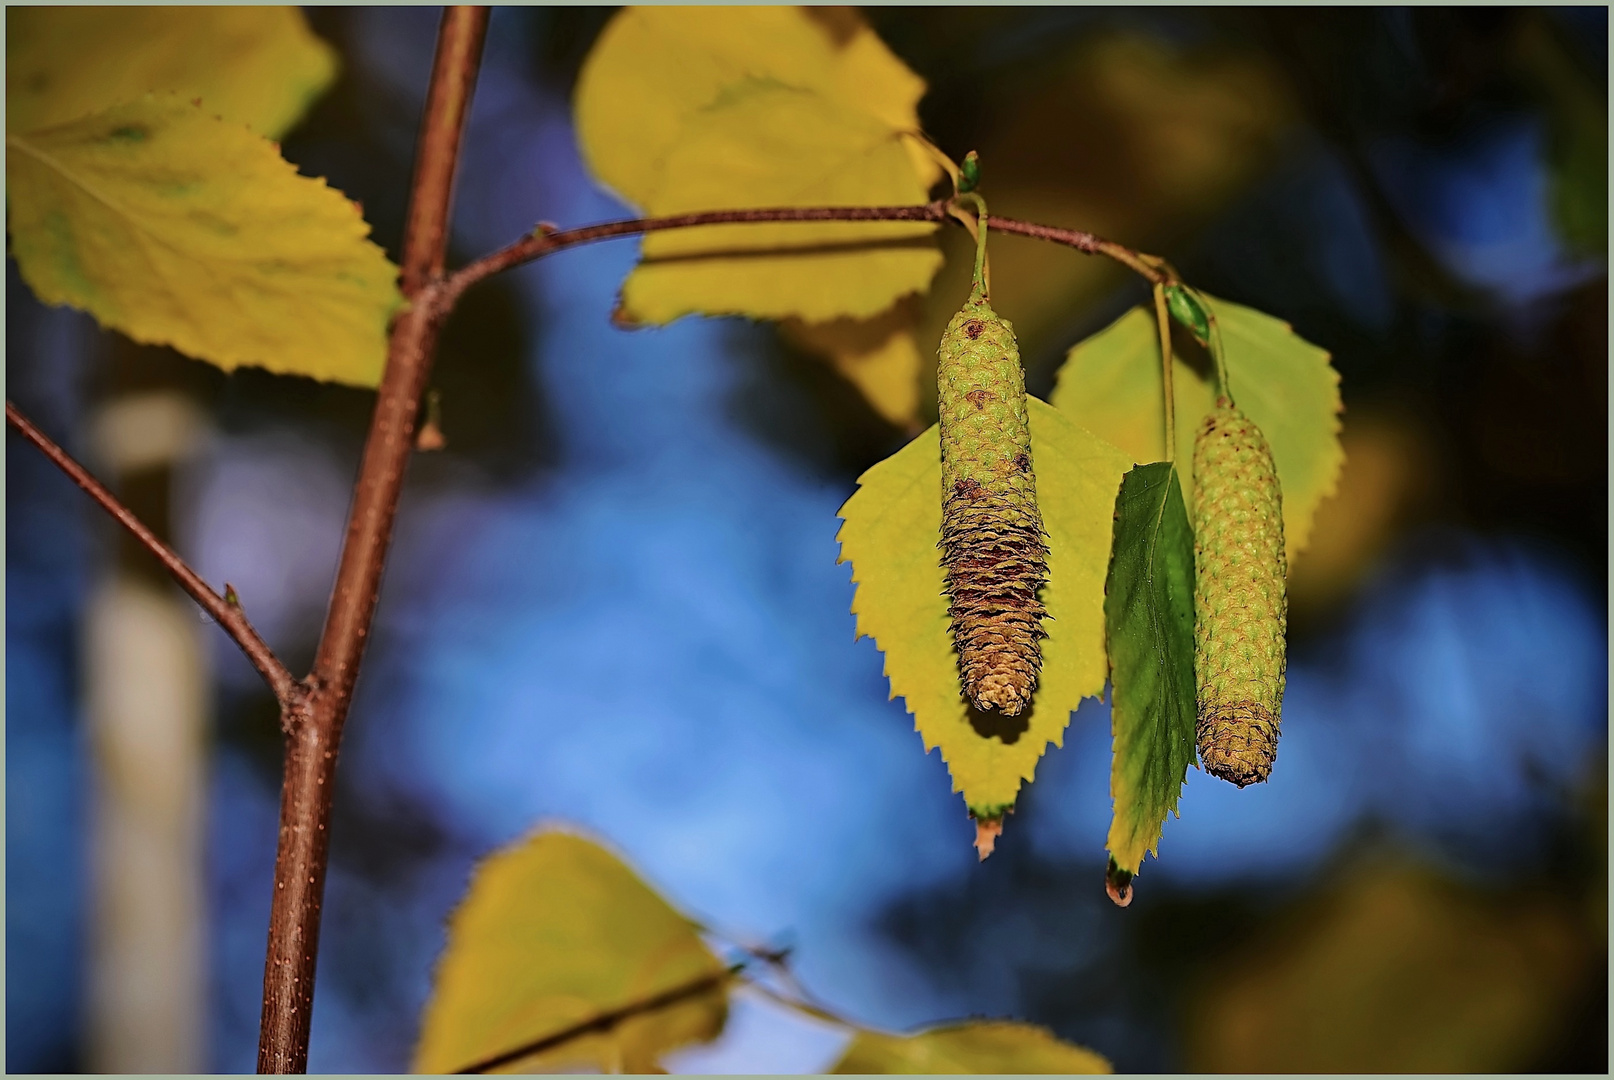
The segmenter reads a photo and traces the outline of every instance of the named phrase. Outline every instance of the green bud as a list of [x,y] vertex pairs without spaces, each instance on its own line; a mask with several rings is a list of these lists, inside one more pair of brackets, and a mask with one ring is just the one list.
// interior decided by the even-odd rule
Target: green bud
[[957,188],[960,194],[967,193],[975,190],[979,183],[980,177],[980,169],[978,153],[972,150],[968,153],[960,164],[961,177]]
[[1190,330],[1200,345],[1208,347],[1210,333],[1207,315],[1193,294],[1178,284],[1172,283],[1164,287],[1168,311],[1176,321]]

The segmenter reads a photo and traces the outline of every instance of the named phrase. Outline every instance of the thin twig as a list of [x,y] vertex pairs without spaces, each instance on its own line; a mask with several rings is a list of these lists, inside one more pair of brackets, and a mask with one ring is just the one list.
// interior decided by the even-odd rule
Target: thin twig
[[453,181],[488,21],[488,8],[451,7],[444,10],[419,143],[403,253],[403,287],[412,304],[392,325],[387,359],[365,445],[347,531],[328,614],[316,656],[308,706],[288,737],[284,761],[279,838],[266,958],[258,1070],[265,1073],[305,1072],[338,746],[364,649],[368,639],[406,466],[413,447],[417,412],[429,375],[446,306],[437,302],[437,278],[445,258]]
[[228,597],[221,597],[177,554],[70,455],[41,431],[8,399],[6,403],[6,418],[9,425],[40,450],[74,482],[154,555],[175,580],[230,636],[262,676],[283,707],[290,705],[298,695],[300,685],[254,629],[227,584]]
[[862,1026],[813,1001],[805,995],[795,996],[784,994],[762,982],[753,979],[746,982],[748,987],[778,1004],[830,1025],[856,1030]]
[[[786,207],[698,212],[668,216],[630,219],[559,231],[545,227],[448,275],[444,282],[444,303],[451,305],[466,288],[487,277],[569,247],[603,240],[668,230],[726,224],[841,222],[949,222],[947,198],[918,206],[841,207]],[[1142,254],[1089,233],[995,216],[988,217],[989,229],[1070,246],[1085,253],[1103,255],[1119,261],[1153,283],[1171,280],[1169,273],[1156,267]]]
[[606,1032],[627,1019],[660,1010],[717,989],[737,975],[746,966],[740,962],[723,971],[711,973],[636,1002],[598,1014],[553,1033],[484,1059],[457,1070],[456,1074],[480,1074],[558,1047],[585,1035]]

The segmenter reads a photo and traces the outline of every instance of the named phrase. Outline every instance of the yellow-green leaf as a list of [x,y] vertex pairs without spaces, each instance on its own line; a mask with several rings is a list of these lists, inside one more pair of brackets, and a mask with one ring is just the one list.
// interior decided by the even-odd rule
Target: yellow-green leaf
[[898,428],[919,429],[920,390],[919,381],[926,366],[915,335],[918,312],[915,301],[906,300],[869,319],[844,318],[821,323],[787,320],[781,327],[793,343],[828,360],[849,381],[854,384],[880,415]]
[[962,700],[956,654],[950,641],[938,547],[941,518],[940,442],[934,426],[859,477],[860,487],[842,509],[841,560],[852,562],[858,634],[872,636],[883,652],[892,695],[904,697],[927,751],[939,746],[958,790],[976,819],[996,819],[1012,805],[1023,781],[1029,781],[1049,741],[1060,746],[1070,714],[1084,697],[1100,695],[1106,678],[1103,599],[1116,493],[1128,464],[1125,455],[1036,398],[1028,401],[1038,500],[1049,542],[1049,581],[1042,594],[1048,611],[1042,673],[1031,706],[1015,718],[973,712]]
[[58,126],[7,135],[8,204],[12,251],[24,279],[44,303],[76,306],[139,342],[165,344],[228,370],[242,365],[360,385],[375,385],[384,362],[388,320],[402,302],[393,266],[374,242],[356,205],[320,180],[301,177],[266,138],[170,95],[154,95]]
[[241,122],[269,138],[279,138],[335,79],[338,63],[334,50],[313,34],[297,7],[81,7],[9,7],[6,12],[7,131],[20,132],[55,126],[155,92],[173,92],[186,100],[199,99],[203,111]]
[[[667,904],[616,857],[597,844],[567,832],[544,828],[479,864],[465,899],[451,917],[447,946],[438,963],[413,1066],[415,1072],[450,1072],[520,1047],[599,1014],[645,1000],[703,978],[721,976],[725,966],[703,945],[694,924]],[[655,1072],[657,1055],[676,1047],[716,1037],[726,1018],[726,995],[721,987],[673,1005],[623,1020],[607,1032],[586,1035],[542,1055],[525,1057],[507,1066],[512,1071],[554,1070],[582,1066],[608,1071]]]
[[[866,26],[847,15],[827,16],[796,8],[665,8],[626,8],[602,32],[579,77],[575,114],[585,157],[598,178],[651,215],[766,206],[919,204],[939,173],[911,137],[919,128],[915,107],[925,84],[891,55]],[[623,317],[659,324],[694,312],[815,321],[875,315],[905,294],[924,290],[942,263],[928,224],[879,223],[716,227],[655,233],[645,238],[642,263],[623,286]]]
[[937,1027],[909,1036],[891,1035],[864,1030],[857,1033],[844,1055],[830,1072],[838,1074],[1108,1074],[1114,1070],[1101,1054],[1064,1042],[1042,1027],[1008,1021],[978,1021]]
[[1114,539],[1105,600],[1106,637],[1111,668],[1113,757],[1111,775],[1112,821],[1107,841],[1112,863],[1110,881],[1119,902],[1125,903],[1126,882],[1137,873],[1145,853],[1155,853],[1165,817],[1176,808],[1187,769],[1195,758],[1194,585],[1194,539],[1173,465],[1159,462],[1133,468],[1123,479],[1115,506]]
[[[1282,487],[1287,555],[1290,567],[1306,545],[1318,504],[1335,491],[1345,457],[1339,440],[1341,403],[1338,376],[1326,351],[1300,338],[1287,323],[1245,306],[1200,294],[1220,326],[1232,390],[1241,409],[1258,425],[1269,442]],[[1099,333],[1073,346],[1060,370],[1051,402],[1140,463],[1160,460],[1164,455],[1162,377],[1158,335],[1153,308],[1137,307]],[[1213,406],[1216,389],[1209,366],[1189,363],[1173,353],[1178,448],[1191,447],[1198,422]],[[1192,499],[1192,477],[1182,472],[1185,500]]]

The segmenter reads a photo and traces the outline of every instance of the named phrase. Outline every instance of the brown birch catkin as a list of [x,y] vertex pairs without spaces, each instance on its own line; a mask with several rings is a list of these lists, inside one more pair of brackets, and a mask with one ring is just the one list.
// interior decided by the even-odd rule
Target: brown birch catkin
[[1047,577],[1047,549],[1036,497],[1023,370],[1011,325],[992,310],[978,276],[975,290],[947,327],[939,347],[938,387],[942,459],[943,509],[941,547],[952,639],[957,650],[963,693],[976,708],[1015,716],[1028,705],[1040,673],[1043,606],[1037,594]]

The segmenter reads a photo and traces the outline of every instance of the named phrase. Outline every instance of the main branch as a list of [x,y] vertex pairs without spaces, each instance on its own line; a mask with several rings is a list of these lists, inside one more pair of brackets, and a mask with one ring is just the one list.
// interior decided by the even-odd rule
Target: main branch
[[420,137],[403,253],[403,288],[412,306],[396,320],[364,452],[330,607],[317,652],[307,711],[288,734],[284,763],[279,838],[266,959],[258,1068],[263,1073],[305,1072],[337,753],[361,658],[370,630],[405,470],[413,444],[416,414],[429,375],[446,306],[436,303],[434,280],[444,264],[452,189],[487,25],[488,8],[452,7],[444,11]]

